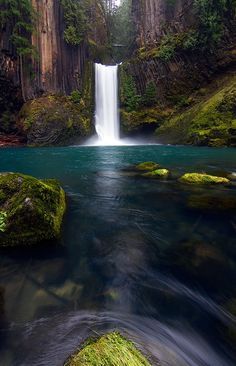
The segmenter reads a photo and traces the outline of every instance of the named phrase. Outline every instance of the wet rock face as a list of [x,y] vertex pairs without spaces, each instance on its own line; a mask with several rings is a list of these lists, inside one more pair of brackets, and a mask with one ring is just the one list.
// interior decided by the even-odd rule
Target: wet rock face
[[7,246],[32,245],[45,242],[58,240],[60,236],[62,221],[66,206],[65,199],[65,193],[56,180],[39,180],[30,176],[14,173],[2,173],[0,176],[0,246],[5,247]]

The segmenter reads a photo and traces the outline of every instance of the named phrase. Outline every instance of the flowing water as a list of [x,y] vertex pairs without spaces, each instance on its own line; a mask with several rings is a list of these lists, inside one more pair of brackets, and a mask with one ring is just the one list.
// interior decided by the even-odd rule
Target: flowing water
[[114,145],[119,144],[119,126],[118,103],[118,66],[108,66],[100,64],[95,64],[95,92],[96,102],[95,123],[96,131],[99,139],[99,143],[103,145]]
[[[59,179],[67,194],[68,200],[68,209],[65,219],[62,245],[37,250],[1,251],[0,262],[0,318],[1,322],[0,351],[0,366],[62,366],[64,361],[81,343],[87,336],[117,329],[135,341],[142,350],[150,356],[154,366],[159,358],[164,365],[187,366],[232,366],[236,364],[235,351],[236,327],[236,210],[204,210],[191,207],[191,203],[210,195],[215,200],[228,197],[230,202],[236,199],[236,186],[229,187],[195,188],[179,184],[175,178],[186,171],[204,171],[223,174],[236,171],[236,149],[223,149],[163,146],[125,146],[121,147],[84,147],[25,149],[0,149],[1,170],[22,172],[43,178],[53,177]],[[140,178],[125,169],[136,162],[155,160],[172,171],[172,179],[159,181]]]

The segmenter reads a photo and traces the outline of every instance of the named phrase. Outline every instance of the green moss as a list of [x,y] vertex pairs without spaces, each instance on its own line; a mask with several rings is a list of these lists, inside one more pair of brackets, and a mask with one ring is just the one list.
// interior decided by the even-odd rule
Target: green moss
[[190,184],[208,185],[213,184],[226,184],[230,182],[227,178],[219,177],[206,174],[198,173],[186,173],[180,178],[179,179],[180,182]]
[[139,129],[143,126],[147,126],[151,124],[156,124],[156,127],[168,117],[171,112],[170,110],[162,110],[159,108],[145,108],[135,111],[129,112],[122,109],[120,114],[121,118],[121,126],[123,131],[127,133],[133,131],[135,131]]
[[169,170],[165,169],[156,169],[158,170],[154,170],[150,172],[148,172],[143,174],[144,177],[157,178],[163,178],[168,176],[169,174]]
[[117,332],[114,332],[103,336],[94,341],[88,341],[81,350],[77,352],[66,362],[64,366],[151,366],[150,364],[141,353],[140,351],[136,349],[133,343],[127,340]]
[[0,211],[0,231],[3,232],[6,230],[7,213],[4,211]]
[[[53,145],[64,145],[72,143],[76,139],[86,137],[92,133],[92,112],[88,106],[88,92],[86,87],[86,93],[74,102],[71,97],[50,95],[51,96],[42,97],[26,103],[22,108],[19,114],[19,127],[23,134],[27,135],[27,141],[29,145],[38,145],[42,146]],[[77,91],[76,97],[80,94]]]
[[2,173],[0,176],[0,190],[5,193],[0,205],[0,219],[1,223],[0,242],[1,246],[31,245],[40,242],[59,239],[61,230],[62,221],[66,206],[65,199],[65,193],[56,180],[39,180],[33,177],[15,173]]
[[205,145],[217,147],[224,146],[236,146],[236,140],[235,136],[236,130],[235,126],[236,120],[236,76],[232,76],[230,80],[217,89],[214,93],[204,97],[204,100],[190,108],[182,112],[178,112],[172,117],[164,123],[161,127],[156,130],[156,134],[166,142],[175,143],[184,143],[198,145]]
[[149,162],[143,162],[135,166],[136,170],[145,171],[152,171],[159,168],[160,167],[158,163],[147,161]]

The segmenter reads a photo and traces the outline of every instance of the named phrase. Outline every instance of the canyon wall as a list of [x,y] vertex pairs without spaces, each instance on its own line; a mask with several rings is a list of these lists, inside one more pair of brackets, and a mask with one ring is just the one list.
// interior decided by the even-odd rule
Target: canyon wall
[[165,102],[172,95],[180,95],[188,93],[204,84],[208,82],[214,77],[215,73],[220,73],[229,68],[234,67],[236,59],[236,28],[235,19],[229,18],[227,22],[228,29],[225,29],[225,33],[218,45],[214,50],[198,47],[193,47],[187,43],[191,42],[191,33],[196,26],[196,10],[193,6],[193,0],[133,0],[132,7],[133,18],[136,25],[136,50],[133,56],[126,64],[127,72],[132,74],[135,80],[138,93],[144,93],[148,82],[152,81],[156,84],[158,97],[159,101]]
[[64,38],[65,23],[63,9],[60,0],[32,0],[32,4],[35,10],[35,29],[32,35],[32,45],[36,51],[35,58],[23,57],[23,64],[21,69],[19,60],[11,40],[11,27],[7,26],[2,29],[0,35],[0,76],[3,84],[7,81],[12,87],[18,89],[17,93],[19,94],[21,89],[23,90],[25,99],[30,99],[38,96],[44,93],[60,93],[67,94],[76,89],[82,90],[83,79],[87,63],[97,57],[97,48],[102,47],[107,41],[107,36],[106,21],[101,3],[94,0],[91,0],[88,5],[88,22],[94,24],[87,32],[79,45],[72,45],[67,43]]

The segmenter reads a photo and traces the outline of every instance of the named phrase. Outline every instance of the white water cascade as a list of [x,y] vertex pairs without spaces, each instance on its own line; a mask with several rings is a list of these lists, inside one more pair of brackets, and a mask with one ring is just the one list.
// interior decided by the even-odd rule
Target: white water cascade
[[99,138],[99,142],[103,145],[115,145],[120,143],[119,138],[119,124],[118,101],[118,66],[108,66],[100,64],[95,64],[95,92],[96,102],[95,123],[96,131]]

